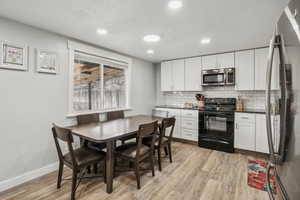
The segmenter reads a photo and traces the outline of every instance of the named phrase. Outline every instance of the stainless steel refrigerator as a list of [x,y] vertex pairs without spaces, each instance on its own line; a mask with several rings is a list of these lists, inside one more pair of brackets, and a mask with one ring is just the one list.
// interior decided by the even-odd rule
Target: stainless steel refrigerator
[[[300,32],[299,28],[300,24],[300,0],[292,0],[284,10],[276,25],[276,30],[272,38],[270,43],[267,74],[266,81],[266,119],[270,156],[267,175],[268,185],[268,191],[270,199],[275,199],[275,194],[271,193],[270,182],[270,173],[274,173],[278,188],[277,198],[281,199],[300,200]],[[279,69],[280,91],[273,91],[271,86],[272,80],[272,73],[277,73],[275,69]],[[276,135],[272,126],[272,115],[280,115],[280,134]],[[278,54],[280,62],[279,67],[273,66],[273,60],[277,57],[273,54]],[[274,109],[275,102],[277,102],[279,109]],[[274,101],[277,97],[278,101]],[[274,145],[278,142],[278,146]]]

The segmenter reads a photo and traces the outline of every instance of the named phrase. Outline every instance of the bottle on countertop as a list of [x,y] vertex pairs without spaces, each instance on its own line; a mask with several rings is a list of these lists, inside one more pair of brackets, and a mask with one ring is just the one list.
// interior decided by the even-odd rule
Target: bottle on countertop
[[239,97],[238,95],[236,103],[236,111],[243,111],[244,109],[244,105],[243,100],[240,95]]

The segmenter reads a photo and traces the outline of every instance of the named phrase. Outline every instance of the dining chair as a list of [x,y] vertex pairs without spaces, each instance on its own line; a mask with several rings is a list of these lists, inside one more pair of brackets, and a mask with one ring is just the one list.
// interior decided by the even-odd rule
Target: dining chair
[[[116,150],[116,154],[119,158],[130,162],[130,166],[133,166],[135,172],[137,183],[137,188],[139,189],[141,188],[140,183],[140,163],[145,160],[149,159],[151,167],[152,172],[152,176],[155,176],[154,165],[154,159],[153,155],[154,147],[154,143],[156,135],[156,133],[158,129],[158,121],[153,121],[155,122],[140,125],[139,128],[137,135],[137,142],[130,142],[123,145],[117,147]],[[142,142],[144,138],[151,138],[152,143],[151,143],[150,147],[146,146]]]
[[[100,122],[99,112],[94,114],[90,114],[80,115],[77,116],[77,121],[78,125],[81,125],[91,123],[95,123]],[[81,139],[81,143],[82,145],[95,150],[102,151],[105,147],[106,149],[106,144],[104,143],[96,143]]]
[[[106,152],[101,152],[86,148],[87,147],[82,147],[74,149],[72,144],[74,143],[73,137],[69,129],[62,128],[57,126],[53,123],[52,131],[57,151],[59,160],[59,166],[57,184],[57,189],[61,188],[61,183],[63,174],[63,170],[64,164],[72,170],[72,181],[71,196],[71,200],[74,200],[77,187],[80,183],[81,179],[83,179],[87,168],[98,163],[105,162],[103,163],[104,181],[106,176],[105,153]],[[68,153],[64,154],[60,145],[60,142],[67,144],[68,149]]]
[[[172,164],[172,151],[171,146],[175,124],[176,120],[175,117],[170,117],[172,118],[164,118],[162,121],[161,126],[160,124],[159,129],[160,131],[159,136],[156,140],[154,144],[154,149],[157,150],[158,162],[159,167],[159,171],[163,170],[162,169],[161,158],[161,150],[162,148],[166,149],[167,155],[169,155],[169,159]],[[144,145],[151,146],[153,142],[148,139],[144,139],[143,142]]]
[[121,119],[125,117],[124,112],[125,111],[114,111],[112,112],[107,112],[107,120],[109,121],[119,119]]
[[[124,118],[125,117],[124,112],[125,111],[114,111],[112,112],[108,112],[107,115],[107,121],[115,120]],[[129,136],[123,137],[119,139],[122,143],[123,144],[125,144],[125,142],[134,138],[136,138],[136,136],[135,135],[131,135]]]

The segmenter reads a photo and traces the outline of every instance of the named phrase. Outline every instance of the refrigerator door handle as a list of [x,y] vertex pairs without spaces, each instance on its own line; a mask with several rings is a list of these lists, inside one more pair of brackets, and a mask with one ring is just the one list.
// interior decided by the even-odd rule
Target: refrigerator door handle
[[281,91],[282,103],[280,110],[281,114],[280,125],[280,143],[279,154],[277,158],[277,162],[279,163],[283,162],[284,156],[284,148],[286,137],[286,130],[287,114],[288,100],[289,96],[288,91],[288,85],[287,87],[288,81],[287,74],[289,70],[289,66],[286,63],[286,56],[285,43],[283,37],[279,35],[278,39],[280,43],[279,48],[280,68],[280,87]]
[[271,85],[273,62],[274,52],[276,39],[277,35],[276,37],[275,33],[270,42],[268,60],[267,66],[266,81],[266,91],[265,95],[266,101],[265,99],[266,117],[266,123],[267,131],[268,143],[270,155],[271,162],[275,162],[274,146],[273,141],[272,134],[271,115],[270,98],[271,94]]
[[275,168],[274,167],[273,164],[269,162],[267,168],[266,178],[267,184],[267,190],[269,197],[270,200],[275,200],[275,198],[273,194],[273,192],[271,186],[270,175],[271,169]]

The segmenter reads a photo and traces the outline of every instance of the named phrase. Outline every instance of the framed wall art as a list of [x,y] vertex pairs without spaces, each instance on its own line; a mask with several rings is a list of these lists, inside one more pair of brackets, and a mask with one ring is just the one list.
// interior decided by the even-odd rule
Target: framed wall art
[[0,60],[0,68],[10,69],[27,71],[28,69],[28,46],[26,45],[14,43],[10,42],[2,41],[0,51],[1,49]]
[[37,69],[36,67],[37,72],[44,73],[58,74],[58,56],[57,52],[53,51],[46,50],[36,49],[36,61]]

